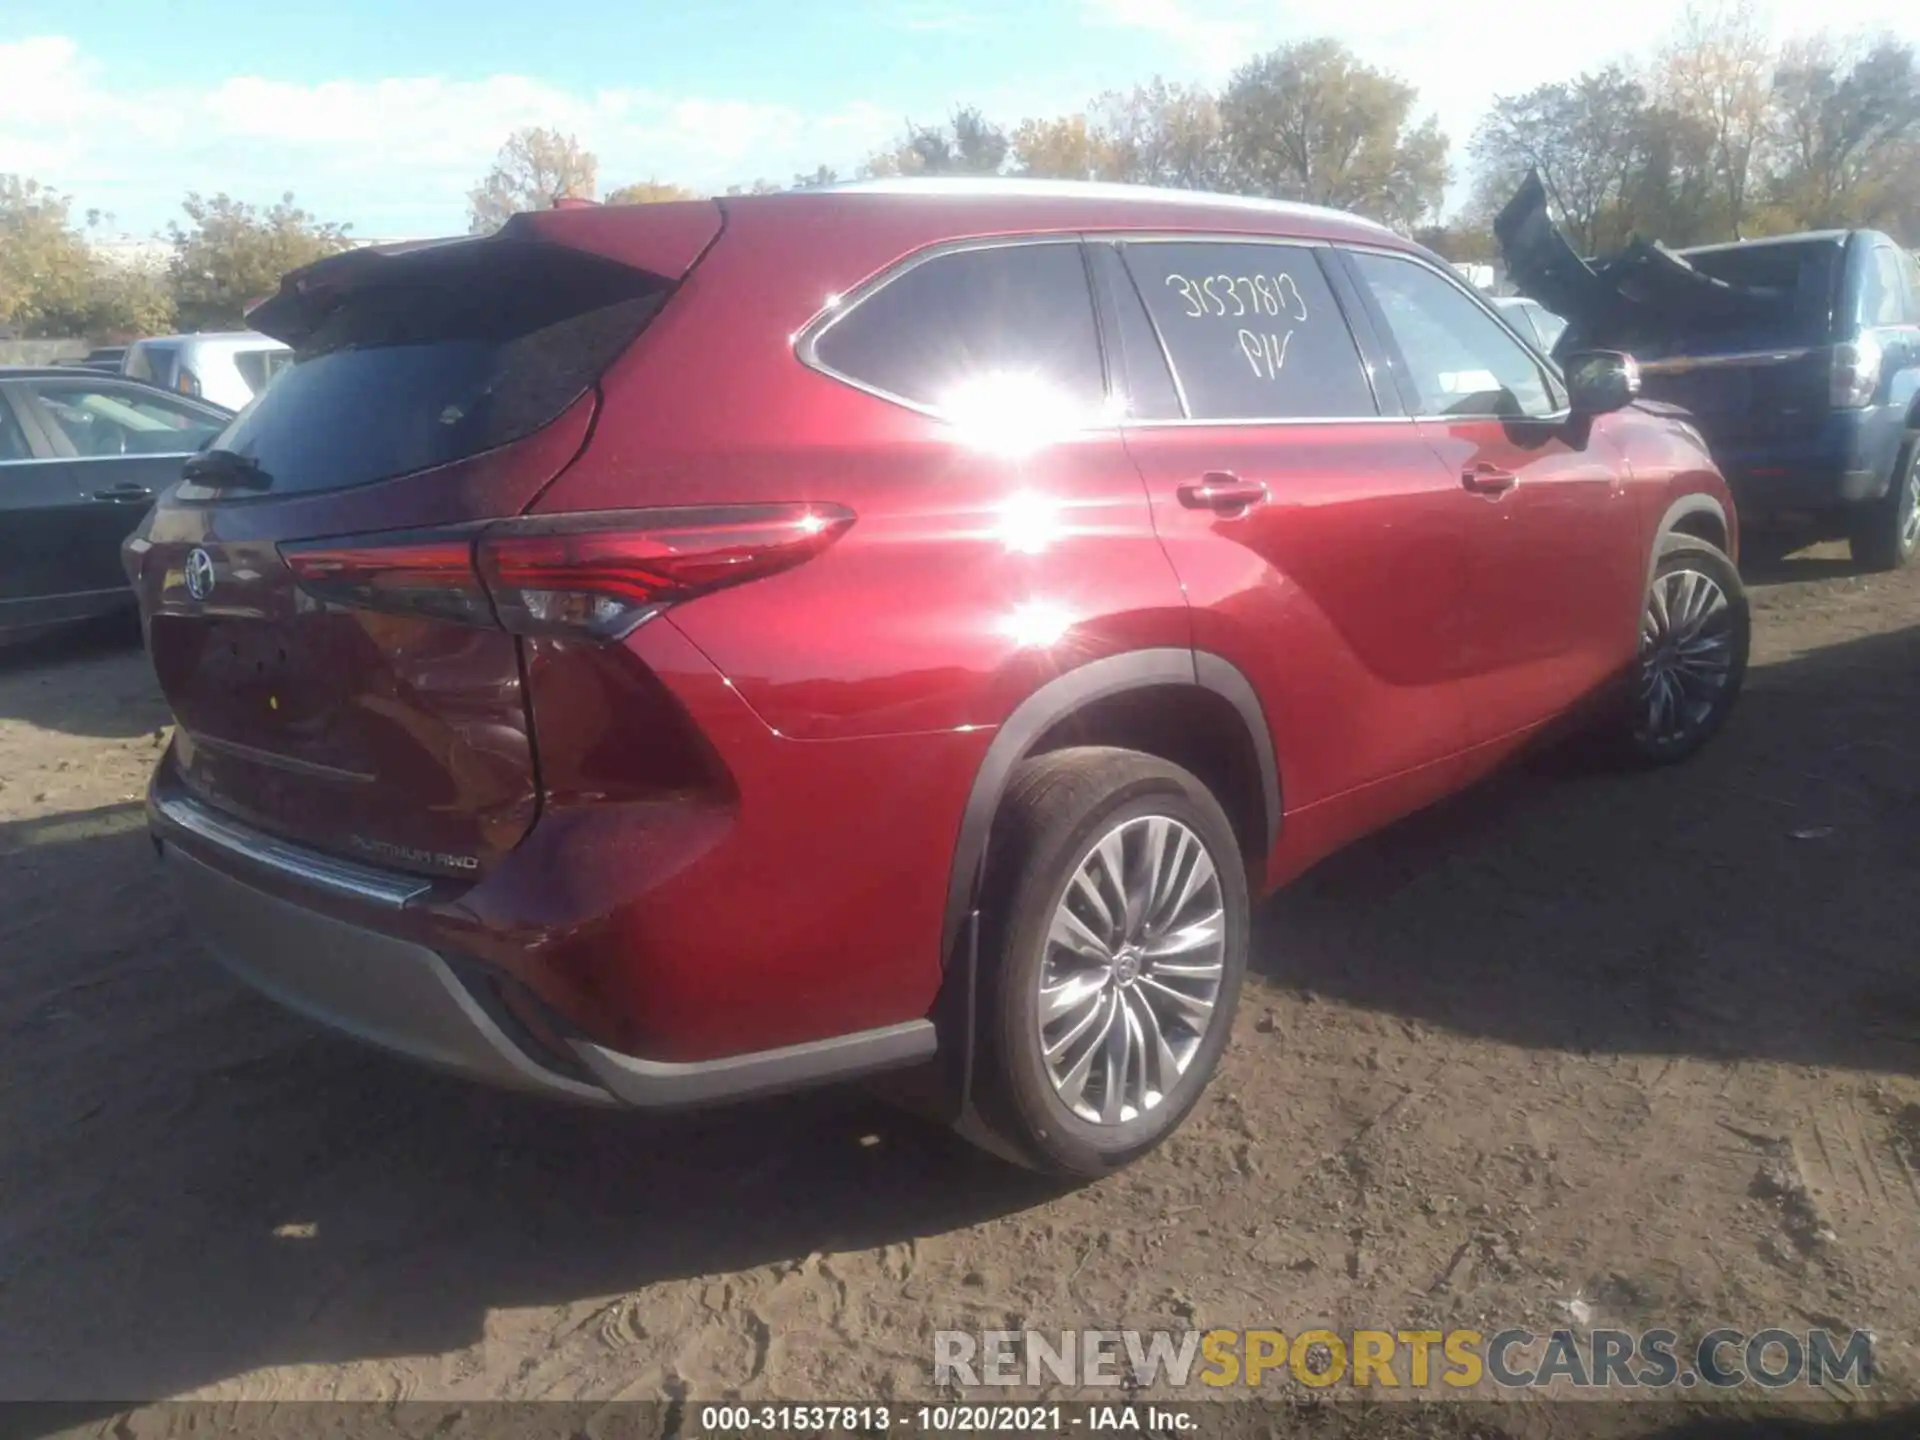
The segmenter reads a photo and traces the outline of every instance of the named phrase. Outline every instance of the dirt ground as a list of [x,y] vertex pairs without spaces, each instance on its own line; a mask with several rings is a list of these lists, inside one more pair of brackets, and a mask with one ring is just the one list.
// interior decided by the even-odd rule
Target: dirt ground
[[1676,771],[1632,777],[1521,770],[1340,855],[1266,906],[1226,1068],[1181,1135],[1134,1171],[1080,1190],[1051,1188],[853,1092],[665,1120],[557,1108],[425,1073],[309,1028],[229,981],[196,953],[144,839],[137,800],[168,720],[137,644],[121,636],[0,657],[0,1397],[132,1401],[154,1398],[903,1398],[930,1394],[931,1330],[1007,1327],[1548,1325],[1873,1327],[1880,1395],[1920,1393],[1920,829],[1920,576],[1861,579],[1820,549],[1756,575],[1756,662],[1740,714],[1708,754]]

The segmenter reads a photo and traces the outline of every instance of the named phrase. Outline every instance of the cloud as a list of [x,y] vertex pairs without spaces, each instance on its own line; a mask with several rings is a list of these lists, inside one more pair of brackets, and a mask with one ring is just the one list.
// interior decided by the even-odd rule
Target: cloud
[[1082,0],[1082,16],[1087,24],[1098,27],[1141,30],[1167,42],[1208,73],[1205,78],[1216,81],[1245,60],[1253,50],[1263,27],[1245,15],[1238,4],[1199,3],[1190,5],[1179,0]]
[[140,91],[114,84],[69,37],[49,36],[0,44],[0,151],[8,165],[74,195],[78,206],[114,212],[123,228],[147,231],[172,218],[185,191],[224,191],[246,201],[271,201],[291,187],[302,205],[325,217],[350,220],[361,234],[434,233],[464,229],[465,191],[481,177],[509,132],[533,124],[569,132],[598,157],[603,188],[652,177],[703,189],[764,176],[781,182],[823,162],[847,167],[884,142],[898,118],[863,102],[820,113],[752,100],[637,89],[573,92],[524,76],[505,74],[465,81],[423,76],[299,84],[260,76],[235,76],[209,89],[168,88]]

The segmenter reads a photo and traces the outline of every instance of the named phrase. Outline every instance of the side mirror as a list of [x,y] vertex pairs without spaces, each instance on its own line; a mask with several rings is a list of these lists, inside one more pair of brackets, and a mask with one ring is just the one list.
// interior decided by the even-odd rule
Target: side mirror
[[1628,354],[1612,351],[1587,351],[1568,356],[1564,368],[1569,390],[1571,411],[1576,416],[1590,417],[1617,411],[1629,405],[1640,393],[1640,372],[1636,361]]

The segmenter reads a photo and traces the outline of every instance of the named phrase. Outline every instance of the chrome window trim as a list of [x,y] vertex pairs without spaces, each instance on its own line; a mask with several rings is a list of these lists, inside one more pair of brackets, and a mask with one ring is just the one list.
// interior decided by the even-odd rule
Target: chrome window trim
[[106,463],[125,461],[148,461],[170,459],[186,460],[192,458],[198,451],[180,452],[159,452],[148,454],[118,454],[107,456],[71,456],[33,457],[22,459],[0,459],[0,465],[72,465]]
[[432,882],[420,877],[395,873],[337,858],[268,835],[219,815],[187,795],[156,796],[153,807],[164,820],[201,840],[258,867],[332,893],[397,910],[432,888]]
[[1391,235],[1388,227],[1357,214],[1302,202],[1261,197],[1110,182],[1039,179],[1007,176],[949,176],[945,177],[896,177],[844,182],[820,188],[815,194],[972,197],[1068,200],[1103,200],[1111,203],[1244,211],[1277,219],[1320,222],[1333,221]]
[[[820,336],[889,283],[921,264],[952,253],[1040,244],[1087,244],[1181,243],[1283,245],[1304,249],[1352,248],[1398,257],[1420,265],[1468,295],[1564,388],[1564,378],[1555,363],[1521,338],[1483,297],[1412,250],[1351,240],[1271,233],[1141,230],[1116,227],[970,237],[936,243],[895,261],[821,307],[793,335],[791,347],[796,359],[809,370],[873,397],[941,423],[952,423],[945,412],[841,372],[818,358],[813,347]],[[1565,406],[1549,416],[1515,416],[1492,414],[1429,416],[1323,416],[1137,420],[1121,417],[1078,433],[1099,437],[1118,431],[1189,428],[1412,424],[1422,419],[1449,423],[1481,420],[1544,425],[1566,423],[1572,411]],[[1169,359],[1169,368],[1184,408],[1188,408],[1178,372]],[[1089,275],[1088,293],[1098,325],[1099,314]],[[1159,328],[1147,306],[1148,321]]]
[[1301,426],[1339,426],[1402,425],[1415,423],[1419,417],[1373,415],[1369,416],[1334,417],[1219,418],[1122,421],[1122,428],[1129,431],[1174,428],[1271,428]]

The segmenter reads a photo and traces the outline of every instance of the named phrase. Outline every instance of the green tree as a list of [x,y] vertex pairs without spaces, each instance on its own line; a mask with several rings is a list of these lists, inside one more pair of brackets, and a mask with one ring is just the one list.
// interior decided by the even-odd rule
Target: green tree
[[1113,179],[1115,167],[1112,152],[1105,136],[1091,126],[1086,115],[1068,115],[1048,120],[1028,119],[1017,128],[1010,143],[1015,172],[1025,176],[1074,180]]
[[1775,165],[1770,198],[1802,226],[1874,224],[1905,199],[1890,182],[1908,170],[1907,153],[1920,133],[1920,80],[1911,46],[1889,39],[1848,49],[1825,37],[1790,45],[1780,59],[1773,91],[1773,142]]
[[0,325],[32,337],[81,337],[104,341],[165,332],[174,325],[174,302],[162,275],[150,271],[115,265],[92,249],[82,231],[72,223],[69,198],[21,176],[0,175]]
[[262,209],[221,194],[208,198],[189,192],[182,205],[190,224],[184,227],[175,221],[169,228],[173,249],[169,274],[181,324],[196,329],[242,326],[247,306],[275,292],[283,274],[349,247],[347,226],[323,222],[297,206],[290,192],[270,208]]
[[484,234],[499,228],[513,213],[551,208],[559,198],[591,198],[596,190],[598,160],[571,135],[541,128],[523,128],[512,133],[501,147],[489,172],[468,195],[471,233]]
[[1410,123],[1417,91],[1402,80],[1364,64],[1339,42],[1325,39],[1297,42],[1255,58],[1235,73],[1220,103],[1226,185],[1242,192],[1306,201],[1355,211],[1409,231],[1441,206],[1448,177],[1447,142],[1435,119]]
[[871,156],[862,171],[869,177],[1000,174],[1012,144],[1006,132],[986,119],[976,107],[958,107],[944,126],[921,126],[910,121],[903,136],[893,147]]
[[70,334],[70,318],[84,302],[84,295],[92,277],[93,265],[83,238],[71,224],[71,199],[32,180],[15,174],[0,174],[0,324],[26,336]]

